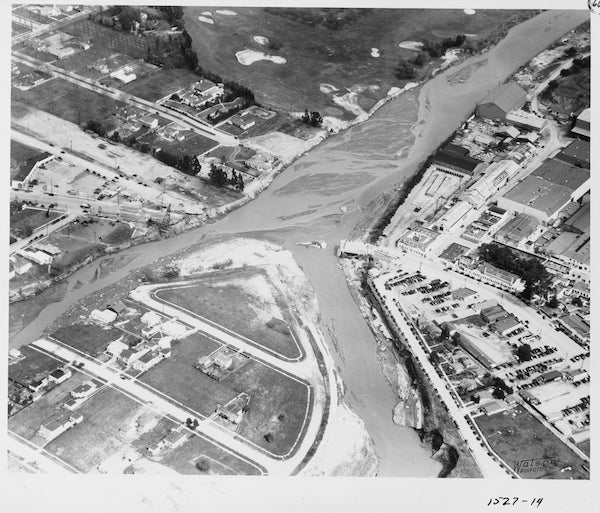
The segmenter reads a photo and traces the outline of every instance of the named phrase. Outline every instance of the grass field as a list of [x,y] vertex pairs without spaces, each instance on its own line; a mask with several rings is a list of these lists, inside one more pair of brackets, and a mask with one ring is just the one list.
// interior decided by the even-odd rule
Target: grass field
[[[296,440],[301,434],[305,417],[309,403],[309,389],[303,384],[277,371],[251,360],[246,363],[243,367],[224,378],[221,383],[229,385],[236,391],[248,393],[251,397],[248,411],[245,415],[238,432],[251,441],[275,454],[284,455],[293,447]],[[273,437],[269,443],[264,437],[269,434]]]
[[[375,9],[348,10],[339,30],[329,29],[319,22],[326,14],[325,9],[293,9],[235,8],[237,16],[214,15],[214,26],[202,22],[197,18],[207,7],[185,7],[185,28],[190,34],[201,66],[226,78],[245,84],[254,91],[259,102],[294,111],[302,111],[306,108],[322,111],[326,108],[340,108],[331,100],[331,96],[320,91],[320,84],[331,84],[339,89],[342,95],[348,88],[359,85],[379,87],[370,91],[366,89],[359,96],[361,106],[366,109],[385,96],[391,86],[401,86],[406,82],[394,79],[393,72],[403,51],[398,45],[401,41],[430,39],[435,40],[464,33],[475,34],[477,39],[483,39],[501,29],[502,25],[514,16],[523,16],[523,11],[483,10],[470,17],[461,10]],[[234,54],[247,48],[283,57],[288,63],[280,65],[265,61],[256,62],[248,66],[240,65]],[[272,42],[271,46],[261,46],[253,40],[253,36],[266,36]],[[371,48],[378,48],[381,56],[377,58],[370,57]],[[346,112],[345,117],[355,117]]]
[[186,138],[182,141],[175,140],[171,141],[165,139],[159,136],[154,132],[149,132],[144,136],[138,139],[140,143],[147,143],[154,148],[158,148],[173,153],[197,156],[215,147],[218,143],[211,139],[207,138],[188,130],[180,131]]
[[145,99],[149,101],[156,101],[181,89],[188,86],[192,83],[196,82],[199,78],[196,74],[186,69],[162,69],[154,72],[145,77],[136,80],[124,86],[123,90],[128,93]]
[[11,24],[11,28],[12,36],[13,36],[27,32],[30,32],[31,29],[28,27],[19,23],[17,23],[13,21]]
[[11,105],[26,105],[51,114],[81,126],[92,119],[100,120],[104,122],[106,128],[113,128],[117,126],[115,115],[117,107],[122,107],[126,104],[101,94],[80,87],[63,79],[55,78],[28,91],[22,91],[12,88]]
[[548,459],[548,466],[535,472],[518,471],[522,478],[531,479],[535,478],[556,479],[589,479],[589,474],[580,467],[584,462],[528,412],[518,405],[514,410],[493,415],[476,417],[475,421],[494,450],[506,463],[512,467],[518,462],[533,459]]
[[9,379],[25,385],[41,376],[45,376],[63,365],[65,362],[58,358],[51,357],[29,346],[23,346],[19,349],[25,358],[14,364],[8,366],[8,375]]
[[35,156],[41,154],[40,150],[26,145],[19,142],[11,139],[10,152],[11,167],[18,165]]
[[[223,326],[228,329],[262,345],[281,355],[290,358],[300,357],[301,353],[284,321],[270,316],[255,296],[251,295],[238,286],[230,284],[223,285],[218,283],[230,278],[248,278],[261,273],[253,269],[240,269],[217,273],[200,281],[196,281],[189,287],[173,289],[162,289],[157,292],[157,297],[173,303]],[[282,313],[286,311],[285,305],[279,305]]]
[[95,324],[88,324],[76,323],[78,324],[67,325],[52,333],[52,337],[73,348],[92,356],[96,356],[104,351],[110,342],[114,341],[120,338],[123,334],[120,330],[110,327],[105,329]]
[[193,367],[198,358],[209,354],[218,348],[220,345],[199,334],[194,334],[181,340],[172,347],[172,356],[143,374],[140,380],[155,388],[192,409],[206,416],[213,413],[218,403],[224,404],[238,395],[228,387],[208,377]]
[[42,210],[30,208],[23,209],[10,217],[10,229],[11,233],[20,238],[25,237],[27,233],[40,227],[63,215],[63,212],[51,211],[47,214],[47,210]]
[[131,427],[141,405],[112,388],[105,388],[87,400],[76,412],[84,416],[84,420],[55,439],[45,447],[48,451],[58,456],[83,472],[89,472],[128,442],[125,433]]
[[86,375],[72,370],[73,374],[68,380],[54,388],[45,394],[37,401],[29,405],[9,419],[8,428],[13,432],[27,439],[33,438],[37,433],[40,426],[56,418],[68,417],[71,413],[63,407],[64,402],[70,398],[70,391],[89,379]]
[[[170,467],[183,474],[196,474],[200,475],[204,474],[247,475],[259,475],[260,473],[255,467],[249,464],[232,454],[220,448],[216,445],[198,436],[194,436],[178,448],[172,450],[163,457],[161,463]],[[204,461],[208,461],[208,471],[201,471],[196,468],[196,463],[200,458]]]

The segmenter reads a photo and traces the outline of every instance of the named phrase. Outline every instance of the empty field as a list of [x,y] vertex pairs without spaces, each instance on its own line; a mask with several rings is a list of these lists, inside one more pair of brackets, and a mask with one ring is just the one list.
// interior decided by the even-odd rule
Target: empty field
[[8,378],[16,382],[26,385],[40,376],[44,376],[62,366],[65,362],[58,358],[49,356],[29,346],[22,346],[19,350],[26,357],[14,364],[8,366]]
[[488,442],[497,454],[509,465],[514,468],[521,462],[525,462],[529,460],[545,460],[545,465],[538,465],[534,467],[535,471],[531,471],[532,466],[521,468],[517,471],[521,477],[527,479],[543,478],[548,479],[589,479],[589,473],[583,470],[580,466],[585,463],[528,412],[518,405],[514,410],[487,416],[478,416],[475,420]]
[[52,334],[52,337],[67,345],[94,357],[103,352],[110,342],[117,340],[125,334],[119,330],[111,327],[105,328],[95,324],[89,324],[75,323],[77,324],[67,325],[60,328]]
[[11,139],[10,152],[11,167],[16,166],[23,163],[27,160],[40,154],[41,152],[40,150],[26,145],[19,142]]
[[245,392],[250,395],[249,408],[240,425],[238,433],[263,448],[277,455],[285,455],[293,448],[295,443],[303,434],[304,423],[310,414],[311,404],[310,389],[303,383],[271,368],[250,359],[243,367],[224,378],[221,383],[228,385],[238,392]]
[[27,32],[29,32],[31,29],[28,27],[19,23],[17,23],[13,21],[11,24],[11,28],[12,36],[13,36]]
[[218,143],[211,139],[205,137],[190,130],[181,131],[181,135],[185,135],[185,139],[181,141],[175,140],[168,140],[159,136],[154,132],[149,132],[144,136],[138,139],[140,143],[146,143],[155,148],[159,148],[166,151],[177,154],[190,155],[197,156],[215,147]]
[[40,227],[63,215],[64,212],[51,211],[31,208],[26,208],[10,216],[10,229],[11,233],[20,238],[26,237],[35,230]]
[[125,103],[113,99],[101,94],[80,87],[63,79],[56,78],[24,92],[14,88],[12,90],[12,104],[30,106],[81,126],[85,124],[92,119],[103,121],[106,128],[114,128],[118,124],[115,115],[117,107],[124,107]]
[[[278,354],[288,358],[298,358],[303,354],[294,339],[285,321],[286,313],[286,305],[280,305],[281,301],[275,299],[276,304],[266,304],[259,298],[244,288],[244,280],[263,276],[262,272],[251,269],[218,272],[188,286],[169,289],[161,289],[155,293],[158,298],[182,307],[198,315],[216,323]],[[235,279],[242,280],[240,285],[234,283]],[[269,290],[271,294],[276,295],[276,290]],[[279,314],[283,319],[272,314]],[[267,287],[271,286],[266,281]]]
[[199,334],[193,334],[174,344],[172,348],[172,355],[142,375],[140,381],[147,384],[204,416],[214,413],[217,404],[224,404],[238,395],[228,387],[208,377],[193,367],[198,358],[209,354],[221,346]]
[[156,101],[177,91],[188,86],[192,83],[198,81],[200,77],[187,69],[160,69],[142,78],[139,78],[129,84],[122,86],[123,91],[150,101]]
[[77,412],[84,417],[83,421],[70,429],[45,446],[46,450],[58,456],[83,472],[89,472],[96,468],[99,464],[120,449],[130,441],[128,432],[134,428],[134,421],[141,405],[112,388],[105,388],[78,407]]
[[[204,475],[208,474],[241,475],[260,475],[260,471],[253,465],[246,462],[200,436],[194,436],[178,448],[168,452],[161,461],[161,463],[170,467],[182,474],[195,474]],[[207,470],[200,470],[195,466],[199,459],[207,463],[202,467]]]

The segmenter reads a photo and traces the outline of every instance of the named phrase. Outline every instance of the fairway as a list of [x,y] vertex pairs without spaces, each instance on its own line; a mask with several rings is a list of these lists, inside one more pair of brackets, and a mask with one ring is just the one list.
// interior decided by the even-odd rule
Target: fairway
[[[322,21],[328,14],[326,9],[233,8],[237,16],[214,15],[214,24],[205,24],[197,18],[207,7],[185,7],[185,28],[190,34],[201,66],[228,79],[244,84],[254,91],[258,102],[292,111],[336,109],[336,116],[354,118],[353,114],[343,111],[332,100],[331,93],[322,93],[319,86],[330,83],[344,95],[349,87],[358,92],[358,104],[366,111],[384,97],[392,86],[403,86],[406,81],[396,79],[393,74],[400,57],[413,56],[414,52],[400,48],[399,43],[408,40],[422,41],[427,38],[434,41],[463,33],[474,34],[477,41],[503,29],[502,25],[512,17],[523,16],[524,11],[494,10],[479,11],[470,17],[461,10],[371,9],[353,9],[328,15],[334,17],[343,16],[343,20],[328,29]],[[259,61],[247,66],[240,64],[234,54],[245,49],[260,51],[285,58],[286,64]],[[270,42],[263,46],[254,40],[254,36],[266,37]],[[371,57],[371,48],[379,48],[380,58]]]

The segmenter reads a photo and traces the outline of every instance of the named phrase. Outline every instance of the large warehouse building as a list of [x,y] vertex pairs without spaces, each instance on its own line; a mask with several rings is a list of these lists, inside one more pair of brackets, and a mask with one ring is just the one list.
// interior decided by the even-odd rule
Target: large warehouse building
[[543,222],[555,219],[561,210],[571,202],[579,199],[590,190],[590,171],[553,159],[549,159],[524,180],[498,199],[498,206],[509,211],[527,214]]
[[494,120],[505,120],[507,115],[510,111],[520,109],[525,102],[527,94],[520,86],[513,82],[510,82],[500,85],[496,88],[477,104],[476,113],[478,117]]

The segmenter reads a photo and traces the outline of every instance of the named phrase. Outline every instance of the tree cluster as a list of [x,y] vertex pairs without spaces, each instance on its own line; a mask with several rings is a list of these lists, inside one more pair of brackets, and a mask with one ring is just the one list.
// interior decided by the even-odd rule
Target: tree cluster
[[495,243],[482,244],[479,251],[479,256],[485,261],[499,268],[513,273],[521,277],[525,282],[525,288],[523,292],[523,297],[528,300],[535,294],[545,297],[551,287],[552,277],[541,262],[536,258],[525,258],[516,256],[513,251],[506,247]]
[[162,162],[187,174],[195,176],[200,170],[200,165],[194,155],[178,155],[163,149],[155,153],[155,157]]
[[305,109],[305,112],[301,118],[301,121],[305,124],[315,127],[322,127],[323,119],[320,113],[316,111],[309,112],[308,109]]
[[94,119],[90,119],[87,123],[85,127],[86,129],[91,131],[102,137],[106,137],[106,129],[103,124],[99,121]]
[[492,383],[493,389],[492,396],[497,399],[503,399],[507,395],[512,393],[513,389],[509,386],[500,378],[494,376]]
[[448,49],[452,48],[456,48],[462,46],[467,39],[465,34],[460,34],[453,38],[452,37],[446,38],[441,41],[434,42],[430,40],[424,42],[423,51],[427,53],[432,58],[438,58],[442,56]]
[[530,361],[532,357],[532,349],[530,345],[528,344],[522,344],[517,350],[517,356],[521,362],[526,361]]
[[209,174],[210,182],[214,185],[218,187],[222,187],[228,185],[238,190],[243,191],[244,189],[244,182],[243,177],[240,173],[233,170],[231,176],[232,177],[228,177],[226,172],[224,171],[222,167],[211,163],[211,168]]

